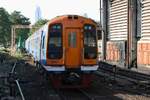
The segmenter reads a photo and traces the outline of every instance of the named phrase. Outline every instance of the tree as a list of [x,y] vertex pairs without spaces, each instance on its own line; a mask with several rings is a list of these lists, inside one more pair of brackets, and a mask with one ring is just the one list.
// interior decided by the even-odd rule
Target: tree
[[12,14],[11,12],[10,19],[13,25],[18,24],[25,25],[29,25],[30,23],[29,18],[28,18],[21,14],[22,13],[18,11],[14,11]]
[[10,26],[11,28],[11,23],[9,19],[9,15],[7,11],[3,8],[0,8],[0,45],[1,45],[5,47],[8,47],[6,46],[10,45],[11,35],[11,29]]
[[[0,8],[0,45],[5,47],[10,46],[11,40],[11,26],[14,25],[19,25],[17,24],[25,25],[29,25],[30,23],[29,18],[26,17],[21,14],[20,12],[16,11],[14,11],[10,16],[9,14],[4,8]],[[29,31],[29,29],[19,29],[16,31],[17,35],[16,41],[25,41],[27,39]]]
[[[13,13],[12,12],[10,16],[10,20],[13,26],[14,25],[29,25],[30,23],[29,18],[28,18],[21,14],[21,12],[15,11]],[[19,47],[19,48],[23,48],[24,47],[24,43],[27,38],[29,33],[29,29],[17,29],[16,32],[16,41]]]
[[42,26],[48,22],[48,20],[46,19],[41,19],[37,21],[32,27],[31,34],[30,35],[37,30]]

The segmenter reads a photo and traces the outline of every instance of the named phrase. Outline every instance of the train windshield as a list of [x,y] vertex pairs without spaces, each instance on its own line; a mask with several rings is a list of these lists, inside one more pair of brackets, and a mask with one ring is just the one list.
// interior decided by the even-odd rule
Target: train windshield
[[97,42],[96,35],[96,28],[94,26],[90,25],[85,25],[84,28],[84,58],[87,59],[95,59],[97,56],[97,43],[96,40]]
[[[61,47],[62,45],[61,40],[62,42],[61,38],[62,37],[54,33],[51,33],[50,32],[51,36],[49,40],[49,46],[52,47]],[[53,35],[51,34],[55,34],[55,36]],[[59,34],[59,33],[58,32],[58,34]]]
[[85,32],[84,37],[84,46],[87,47],[96,47],[96,36],[94,32]]
[[63,52],[62,47],[62,30],[60,29],[62,29],[60,24],[56,25],[54,25],[50,27],[49,34],[48,49],[48,58],[51,59],[58,59],[62,58],[62,50]]

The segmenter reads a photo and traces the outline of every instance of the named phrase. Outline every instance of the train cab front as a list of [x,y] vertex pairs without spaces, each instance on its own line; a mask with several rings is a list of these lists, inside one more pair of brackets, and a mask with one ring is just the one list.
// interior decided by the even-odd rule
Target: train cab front
[[47,55],[46,60],[46,66],[43,67],[45,68],[47,72],[52,73],[60,73],[65,71],[64,60],[63,50],[62,35],[62,24],[57,23],[59,24],[54,24],[49,26],[48,38],[47,43],[47,50],[46,50],[47,52],[46,57]]
[[90,24],[85,24],[82,28],[63,28],[63,25],[61,24],[53,24],[49,26],[48,40],[47,47],[47,60],[46,62],[48,66],[44,66],[47,71],[48,72],[49,72],[50,77],[55,88],[65,87],[70,88],[76,88],[85,87],[89,87],[93,78],[92,79],[93,75],[92,72],[97,70],[98,69],[97,60],[97,40],[96,29],[94,25]]
[[97,40],[96,27],[94,25],[86,24],[84,26],[83,38],[84,36],[83,43],[83,55],[82,62],[81,71],[88,72],[92,72],[97,70],[98,68],[98,53]]

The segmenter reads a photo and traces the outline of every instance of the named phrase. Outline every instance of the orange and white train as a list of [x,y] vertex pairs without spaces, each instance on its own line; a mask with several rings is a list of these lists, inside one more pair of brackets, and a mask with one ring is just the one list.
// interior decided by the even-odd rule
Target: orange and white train
[[98,54],[96,26],[96,22],[95,22],[91,19],[76,15],[63,15],[65,16],[60,16],[55,18],[51,20],[37,31],[30,36],[26,41],[26,49],[33,57],[38,66],[42,67],[50,77],[55,87],[58,88],[67,86],[68,87],[89,87],[92,80],[93,72],[97,70],[98,68]]

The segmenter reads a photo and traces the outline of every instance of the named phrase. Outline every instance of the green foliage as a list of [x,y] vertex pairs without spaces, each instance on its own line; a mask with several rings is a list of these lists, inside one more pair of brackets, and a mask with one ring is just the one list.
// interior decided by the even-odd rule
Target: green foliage
[[7,11],[3,8],[0,8],[0,45],[1,45],[5,47],[8,47],[6,46],[10,45],[11,35],[11,21],[9,19],[9,15]]
[[14,11],[12,14],[11,12],[10,19],[13,25],[19,24],[22,25],[29,25],[30,23],[29,18],[27,18],[21,14],[22,13],[18,11]]
[[[29,18],[27,18],[20,13],[22,12],[15,11],[9,15],[9,14],[4,8],[0,8],[0,46],[6,47],[10,46],[11,40],[11,26],[14,25],[29,25],[30,23]],[[16,41],[19,42],[19,40],[23,42],[20,44],[24,44],[23,43],[27,38],[30,35],[26,34],[29,33],[29,29],[17,29],[16,32],[17,33],[16,36]]]
[[22,59],[24,56],[22,52],[21,51],[17,51],[17,53],[16,51],[14,55],[11,55],[17,59]]
[[[30,23],[29,18],[27,18],[20,13],[22,12],[14,11],[12,14],[11,12],[10,19],[12,23],[12,25],[29,25]],[[29,29],[17,29],[16,32],[17,36],[16,34],[16,41],[19,48],[23,48],[24,47],[24,43],[28,36],[29,36],[28,32],[29,34]]]
[[37,21],[32,27],[32,29],[30,35],[37,30],[42,26],[48,22],[48,20],[46,19],[41,19]]

